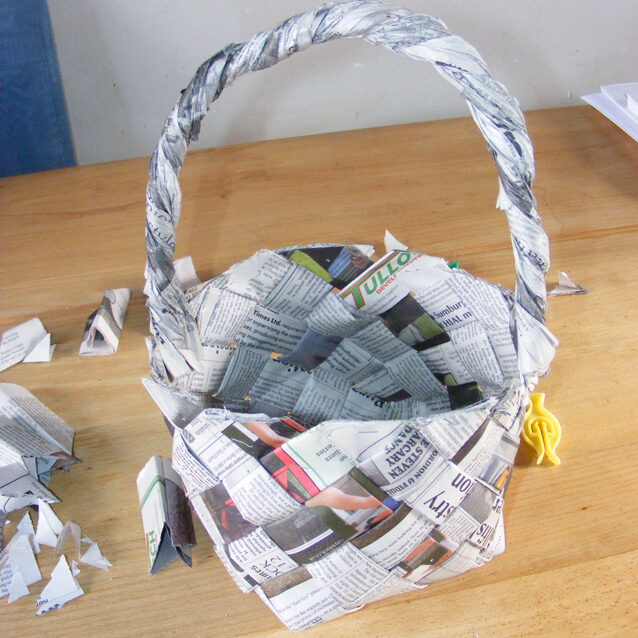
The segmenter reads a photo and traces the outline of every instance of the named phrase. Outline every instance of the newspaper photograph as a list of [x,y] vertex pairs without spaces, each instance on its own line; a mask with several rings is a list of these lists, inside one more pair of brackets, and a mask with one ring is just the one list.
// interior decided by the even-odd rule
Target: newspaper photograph
[[286,257],[292,262],[301,266],[335,288],[341,289],[365,271],[372,263],[370,257],[374,251],[373,247],[368,245],[354,245],[350,246],[332,245],[318,245],[279,250],[278,253]]
[[[317,515],[317,511],[310,508],[301,507],[287,517],[271,523],[264,528],[272,540],[300,565],[308,564],[324,557],[346,541],[351,535],[350,531],[343,525],[338,525],[336,529],[332,529]],[[340,532],[346,528],[346,536],[341,536]]]
[[380,489],[359,470],[353,468],[343,477],[306,501],[306,506],[311,509],[327,526],[336,531],[343,537],[353,537],[375,526],[389,516],[399,507],[398,503]]
[[391,570],[404,561],[422,544],[435,526],[405,504],[401,504],[392,514],[373,528],[353,540],[352,544],[383,568]]

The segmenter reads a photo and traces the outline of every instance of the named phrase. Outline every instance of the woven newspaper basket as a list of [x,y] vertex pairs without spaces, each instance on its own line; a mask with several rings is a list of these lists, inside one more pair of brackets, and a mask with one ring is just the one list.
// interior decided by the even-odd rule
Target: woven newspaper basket
[[[203,63],[168,118],[150,163],[147,196],[147,293],[152,337],[149,341],[152,379],[144,382],[162,410],[173,435],[173,466],[183,479],[189,499],[215,545],[218,556],[242,591],[255,591],[288,627],[297,631],[357,609],[369,602],[412,591],[481,565],[504,550],[503,500],[517,449],[527,394],[547,371],[557,342],[544,325],[548,247],[532,194],[533,152],[520,109],[501,84],[493,80],[478,53],[437,19],[371,1],[328,4],[292,18],[242,44],[232,44]],[[433,257],[413,252],[389,237],[385,256],[373,262],[371,246],[322,244],[260,251],[212,280],[187,288],[173,259],[181,196],[178,177],[189,143],[197,136],[202,118],[227,85],[247,72],[267,68],[310,45],[356,36],[408,57],[431,62],[437,71],[462,93],[495,161],[500,183],[498,206],[505,211],[511,232],[517,279],[515,293],[488,283]]]

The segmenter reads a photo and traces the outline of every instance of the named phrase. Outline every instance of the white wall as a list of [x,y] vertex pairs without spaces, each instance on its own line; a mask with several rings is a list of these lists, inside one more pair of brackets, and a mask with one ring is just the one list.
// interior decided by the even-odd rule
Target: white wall
[[[199,64],[228,43],[245,41],[258,31],[270,28],[285,18],[315,6],[310,0],[48,0],[75,147],[80,165],[151,154],[165,118]],[[241,79],[216,102],[204,124],[198,148],[331,131],[461,116],[467,113],[463,100],[428,66],[400,57],[356,39],[312,48],[273,68]],[[486,60],[494,76],[503,82],[525,109],[579,104],[579,95],[597,90],[600,84],[638,80],[638,1],[628,0],[402,0],[409,9],[442,17],[449,28],[474,45]]]

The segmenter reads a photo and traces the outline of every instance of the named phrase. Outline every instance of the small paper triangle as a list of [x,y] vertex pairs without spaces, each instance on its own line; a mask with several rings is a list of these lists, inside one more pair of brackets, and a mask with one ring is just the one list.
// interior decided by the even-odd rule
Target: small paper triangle
[[55,549],[57,555],[61,554],[64,546],[68,539],[72,538],[76,547],[79,556],[80,555],[81,537],[81,529],[78,524],[68,519],[65,524],[58,537],[57,543]]
[[26,355],[23,360],[24,363],[37,362],[47,362],[51,360],[51,355],[52,353],[50,339],[51,341],[51,336],[48,332]]
[[35,538],[39,544],[53,547],[57,547],[57,537],[62,532],[63,526],[60,520],[49,505],[39,498],[38,503],[38,520]]
[[102,555],[97,542],[93,542],[84,553],[80,557],[80,562],[85,563],[97,568],[107,571],[113,565]]
[[31,518],[29,512],[25,512],[24,516],[18,524],[16,528],[16,533],[23,535],[28,537],[33,549],[34,554],[40,553],[40,548],[38,543],[35,537],[35,532]]
[[40,615],[51,610],[62,606],[71,600],[85,594],[72,573],[64,555],[62,555],[53,571],[52,571],[50,580],[42,591],[36,603],[38,609],[35,615]]
[[29,590],[19,570],[14,572],[11,582],[9,586],[9,597],[7,603],[9,604],[29,594]]
[[390,231],[386,229],[384,239],[384,244],[386,252],[390,252],[394,250],[398,250],[403,251],[408,250],[408,247],[397,239]]
[[575,282],[568,276],[566,272],[559,271],[558,283],[557,286],[548,292],[548,296],[576,295],[577,294],[586,294],[588,291]]

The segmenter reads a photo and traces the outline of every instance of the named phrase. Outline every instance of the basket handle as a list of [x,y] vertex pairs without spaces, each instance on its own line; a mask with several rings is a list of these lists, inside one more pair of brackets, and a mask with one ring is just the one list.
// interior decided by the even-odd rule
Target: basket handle
[[[167,340],[198,352],[197,328],[181,289],[177,283],[172,262],[181,205],[181,190],[177,179],[190,142],[198,137],[201,119],[226,86],[245,73],[267,68],[309,46],[340,38],[360,37],[373,44],[380,44],[406,57],[431,62],[437,71],[463,94],[476,123],[486,140],[499,174],[500,189],[497,206],[506,212],[512,240],[517,280],[516,301],[543,324],[546,307],[545,274],[549,265],[548,243],[531,190],[534,173],[533,152],[520,108],[502,85],[493,79],[477,51],[458,36],[451,34],[439,19],[386,5],[380,2],[353,1],[342,3],[330,3],[288,19],[272,30],[259,33],[246,43],[229,45],[201,65],[167,119],[157,147],[150,160],[146,204],[146,242],[147,248],[146,287],[152,332],[165,344]],[[158,324],[164,325],[160,335]]]

